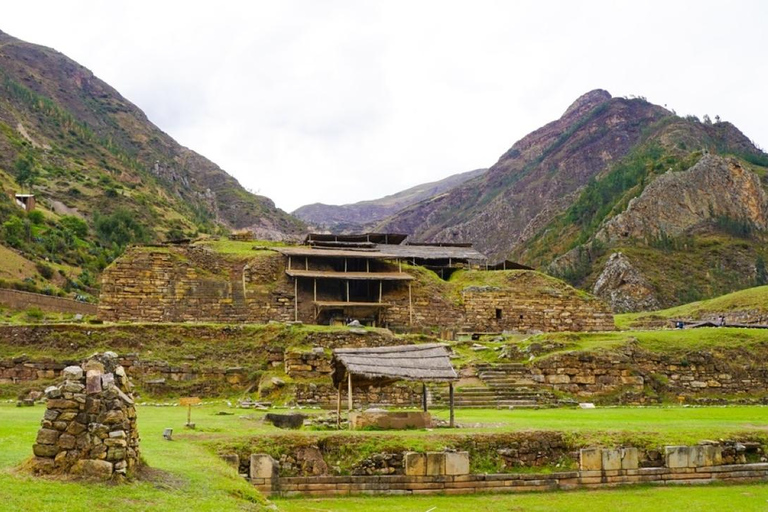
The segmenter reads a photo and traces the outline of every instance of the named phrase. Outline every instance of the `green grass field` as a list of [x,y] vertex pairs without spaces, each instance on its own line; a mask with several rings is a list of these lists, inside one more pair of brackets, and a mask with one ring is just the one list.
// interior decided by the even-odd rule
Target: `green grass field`
[[[44,407],[17,408],[7,402],[0,405],[0,509],[11,511],[40,511],[44,510],[89,511],[106,507],[124,510],[261,510],[263,501],[258,493],[215,455],[213,445],[220,442],[282,433],[277,429],[259,421],[263,413],[228,408],[222,401],[193,409],[192,418],[198,427],[195,431],[185,430],[186,410],[180,407],[138,406],[142,455],[152,469],[148,480],[118,486],[34,478],[19,470],[19,466],[28,458]],[[394,510],[412,511],[466,510],[481,507],[489,511],[540,510],[688,510],[768,510],[768,486],[714,486],[680,489],[637,487],[618,490],[565,492],[523,495],[501,495],[351,498],[322,500],[296,499],[275,501],[279,510],[296,511],[358,510],[363,511]],[[612,408],[589,410],[558,409],[517,411],[475,410],[457,410],[457,420],[468,427],[455,432],[507,432],[519,430],[544,429],[571,431],[600,441],[606,437],[639,436],[678,442],[688,442],[746,432],[768,432],[768,407],[670,408]],[[407,431],[398,433],[376,433],[375,436],[398,436],[427,437],[440,434],[436,431]],[[174,442],[161,439],[165,427],[174,428]],[[301,430],[297,435],[326,435],[323,431]],[[350,436],[375,435],[369,432],[349,432]],[[446,411],[436,411],[437,416],[444,418]],[[226,411],[233,415],[216,415]]]

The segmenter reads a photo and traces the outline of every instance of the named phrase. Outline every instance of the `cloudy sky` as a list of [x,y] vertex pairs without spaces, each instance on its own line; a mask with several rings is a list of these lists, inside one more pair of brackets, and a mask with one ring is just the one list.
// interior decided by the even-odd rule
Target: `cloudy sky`
[[252,191],[268,196],[287,212],[312,201],[336,204],[375,198],[459,172],[490,166],[519,138],[560,115],[576,97],[594,88],[605,88],[615,96],[640,95],[683,114],[718,116],[732,122],[763,148],[768,148],[768,59],[768,1],[518,1],[322,0],[224,1],[23,1],[3,5],[0,29],[17,37],[55,48],[86,66],[146,112],[151,120],[181,143],[212,159]]

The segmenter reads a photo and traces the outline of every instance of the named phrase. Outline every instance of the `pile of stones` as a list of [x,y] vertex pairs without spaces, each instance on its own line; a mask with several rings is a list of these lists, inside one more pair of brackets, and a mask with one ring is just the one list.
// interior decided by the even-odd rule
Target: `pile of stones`
[[139,465],[139,440],[133,394],[133,386],[113,351],[90,356],[81,366],[67,366],[62,372],[63,383],[45,389],[47,399],[46,410],[33,450],[32,471],[37,474],[71,475],[102,480],[119,479],[131,474]]
[[352,469],[351,474],[356,476],[359,475],[379,475],[404,474],[404,458],[403,453],[377,453],[359,463]]

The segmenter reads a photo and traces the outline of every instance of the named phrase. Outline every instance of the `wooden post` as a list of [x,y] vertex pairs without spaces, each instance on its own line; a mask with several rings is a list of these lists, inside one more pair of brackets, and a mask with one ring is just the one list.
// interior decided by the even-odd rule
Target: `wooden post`
[[[351,412],[353,408],[352,381],[352,377],[351,373],[347,370],[348,376],[348,410]],[[351,424],[350,422],[350,426],[351,428]]]
[[423,383],[422,396],[422,401],[423,411],[426,412],[428,411],[427,396],[427,388],[425,383]]
[[298,277],[294,278],[294,295],[295,317],[295,321],[298,322]]
[[316,302],[317,302],[317,281],[316,277],[313,281],[313,301]]
[[383,281],[380,280],[379,293],[379,303],[382,303],[383,298]]
[[340,381],[338,385],[337,406],[337,429],[340,429],[341,417],[341,393],[343,382],[344,381]]
[[347,280],[346,283],[346,301],[349,302],[350,302],[350,291],[349,280]]
[[412,296],[412,287],[410,281],[408,284],[408,288],[409,310],[409,325],[410,327],[413,323],[413,317]]
[[291,270],[292,259],[290,255],[288,258],[288,270]]
[[453,382],[449,382],[449,404],[450,410],[449,423],[449,427],[452,428],[455,426],[454,419],[454,387]]
[[308,259],[309,258],[305,257],[305,270],[308,270]]

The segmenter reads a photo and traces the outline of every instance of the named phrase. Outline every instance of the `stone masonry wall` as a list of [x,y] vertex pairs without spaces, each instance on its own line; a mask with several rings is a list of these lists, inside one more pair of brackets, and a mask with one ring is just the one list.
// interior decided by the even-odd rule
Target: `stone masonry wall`
[[[285,258],[276,252],[256,251],[250,260],[230,260],[203,247],[133,247],[103,272],[98,317],[107,321],[257,323],[298,321],[315,324],[314,289],[311,280],[300,280],[298,288],[285,273]],[[536,273],[508,275],[502,287],[466,287],[462,293],[455,292],[452,284],[440,280],[421,267],[410,267],[405,270],[417,278],[410,283],[388,282],[384,284],[383,301],[390,305],[380,313],[383,325],[396,329],[417,328],[446,328],[460,330],[487,331],[516,330],[527,331],[614,330],[613,317],[607,306],[596,299],[561,284],[547,285],[549,278]],[[328,285],[318,287],[318,300],[339,300]],[[297,310],[296,291],[299,297]]]
[[248,262],[227,260],[202,247],[134,247],[104,271],[102,278],[102,287],[98,312],[99,319],[113,321],[176,322],[259,322],[293,320],[293,291],[282,271],[282,257],[276,253],[256,256]]
[[32,470],[37,474],[70,474],[83,477],[107,480],[127,475],[139,464],[139,439],[131,384],[123,367],[118,364],[117,355],[109,352],[93,356],[81,365],[67,367],[62,371],[63,383],[46,389],[46,410],[33,450],[35,457],[32,463]]

